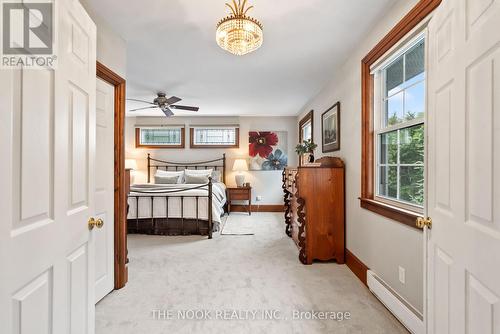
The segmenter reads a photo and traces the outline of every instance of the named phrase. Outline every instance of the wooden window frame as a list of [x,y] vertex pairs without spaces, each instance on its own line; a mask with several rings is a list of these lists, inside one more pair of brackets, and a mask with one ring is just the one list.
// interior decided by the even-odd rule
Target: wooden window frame
[[[235,132],[235,144],[233,145],[203,145],[195,144],[194,141],[194,132],[195,128],[205,128],[202,126],[195,127],[197,126],[193,127],[190,127],[190,148],[195,149],[220,149],[235,148],[239,148],[240,146],[240,135],[239,126],[235,126],[234,125]],[[233,126],[221,125],[220,126],[221,128],[225,127],[223,128],[233,127]],[[207,126],[207,128],[217,128],[218,126],[214,126],[210,125],[212,126]]]
[[[311,125],[311,140],[314,144],[314,110],[312,110],[309,112],[300,120],[299,125],[299,143],[301,144],[303,141],[302,129],[304,125],[310,121]],[[305,159],[304,156],[300,156],[302,157],[299,157],[299,166],[302,166],[304,163],[303,159]]]
[[[185,147],[185,126],[169,126],[171,127],[180,128],[181,130],[181,143],[177,145],[178,144],[170,145],[144,145],[140,143],[140,133],[141,127],[140,126],[135,128],[135,143],[136,148],[158,149],[184,149]],[[145,126],[141,128],[147,128],[149,128]],[[157,128],[161,128],[160,126]]]
[[374,77],[371,73],[371,66],[375,63],[399,42],[432,12],[440,5],[441,0],[420,0],[410,11],[362,60],[361,68],[362,94],[362,152],[361,175],[361,189],[360,206],[363,208],[406,225],[416,228],[415,221],[420,215],[419,213],[405,209],[375,199],[375,166],[374,161],[375,145],[373,116],[374,110]]
[[311,123],[311,139],[314,144],[314,110],[312,110],[308,113],[300,120],[299,125],[299,141],[301,144],[303,140],[302,133],[302,129],[304,125],[310,121]]

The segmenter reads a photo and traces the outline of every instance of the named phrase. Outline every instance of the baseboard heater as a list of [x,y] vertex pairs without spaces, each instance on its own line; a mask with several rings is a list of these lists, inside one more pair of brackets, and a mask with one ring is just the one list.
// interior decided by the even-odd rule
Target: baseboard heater
[[414,334],[425,334],[425,328],[422,315],[415,309],[403,298],[398,294],[394,290],[372,271],[368,269],[367,274],[367,284],[370,290],[409,331]]

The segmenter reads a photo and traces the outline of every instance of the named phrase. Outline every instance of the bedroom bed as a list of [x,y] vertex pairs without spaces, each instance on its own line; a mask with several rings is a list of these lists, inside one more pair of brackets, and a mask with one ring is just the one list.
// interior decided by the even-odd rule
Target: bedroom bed
[[212,233],[220,229],[220,224],[226,202],[225,170],[226,162],[225,153],[222,158],[199,162],[170,162],[151,158],[149,153],[147,158],[148,178],[148,184],[131,185],[128,200],[129,207],[127,219],[127,233],[136,234],[167,235],[205,235],[212,239]]

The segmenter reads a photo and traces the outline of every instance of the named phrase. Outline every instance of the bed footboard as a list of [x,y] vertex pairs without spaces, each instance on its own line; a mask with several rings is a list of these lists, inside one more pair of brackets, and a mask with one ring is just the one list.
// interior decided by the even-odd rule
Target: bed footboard
[[[213,229],[212,202],[213,204],[212,178],[209,176],[209,183],[188,188],[178,189],[162,192],[163,195],[157,195],[153,196],[151,191],[143,190],[139,191],[133,190],[138,195],[130,194],[128,199],[136,202],[136,217],[127,219],[127,233],[134,234],[163,235],[205,235],[212,240]],[[139,198],[148,198],[147,194],[151,194],[151,217],[145,218],[139,216]],[[196,201],[196,218],[186,218],[184,211],[184,199],[193,197]],[[180,200],[180,217],[169,217],[169,201],[176,198]],[[166,210],[164,217],[154,217],[156,199],[160,199],[164,200]],[[208,198],[207,219],[199,219],[199,200],[203,198]],[[207,188],[207,196],[192,196],[179,194],[190,190],[201,189]]]

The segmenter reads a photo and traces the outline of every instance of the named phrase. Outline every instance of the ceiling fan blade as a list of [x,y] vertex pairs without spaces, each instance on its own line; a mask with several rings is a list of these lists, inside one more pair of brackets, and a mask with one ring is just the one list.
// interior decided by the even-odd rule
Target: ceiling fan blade
[[199,107],[195,107],[179,105],[172,105],[169,107],[173,109],[184,110],[191,111],[195,111],[195,112],[199,110]]
[[159,108],[156,106],[149,106],[151,107],[146,107],[140,108],[129,110],[129,112],[132,112],[142,110],[148,109]]
[[133,101],[145,103],[153,105],[155,103],[152,103],[148,101],[141,100],[139,99],[128,98],[125,100],[132,101]]
[[166,100],[166,103],[169,105],[171,105],[178,102],[182,100],[181,98],[174,96],[171,97]]
[[166,116],[166,117],[170,117],[175,115],[174,114],[171,109],[170,109],[167,107],[163,107],[162,110]]

